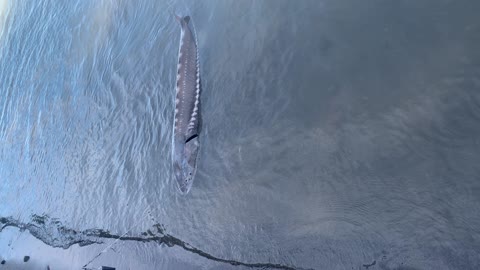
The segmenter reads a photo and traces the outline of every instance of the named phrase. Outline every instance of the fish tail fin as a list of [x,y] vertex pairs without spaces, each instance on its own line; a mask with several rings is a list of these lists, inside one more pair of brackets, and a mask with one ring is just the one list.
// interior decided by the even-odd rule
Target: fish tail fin
[[188,24],[190,20],[190,16],[186,16],[182,17],[172,12],[170,12],[181,25],[183,25],[183,23]]
[[170,11],[170,12],[180,24],[182,24],[183,18],[175,13],[174,13]]

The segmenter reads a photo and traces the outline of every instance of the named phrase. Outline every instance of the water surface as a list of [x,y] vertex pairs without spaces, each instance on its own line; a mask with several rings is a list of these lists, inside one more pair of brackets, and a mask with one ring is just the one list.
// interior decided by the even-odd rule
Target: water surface
[[[480,21],[478,17],[480,2],[466,0],[454,1],[335,1],[331,0],[299,1],[11,1],[0,1],[0,152],[0,217],[9,218],[15,223],[0,232],[0,258],[8,262],[2,267],[46,267],[47,263],[54,269],[79,269],[114,241],[94,233],[90,240],[104,244],[72,245],[59,226],[79,233],[99,228],[115,235],[146,237],[142,232],[154,231],[153,224],[162,224],[165,233],[203,252],[203,256],[168,243],[119,241],[88,266],[110,265],[122,269],[240,269],[248,267],[214,260],[204,254],[242,264],[269,264],[300,269],[477,269],[480,265],[480,181],[480,124]],[[178,194],[170,165],[174,88],[180,28],[170,13],[190,14],[198,34],[201,61],[203,126],[197,176],[188,196]],[[27,223],[41,228],[41,233],[17,230]],[[26,254],[32,258],[28,263],[21,261]],[[43,226],[36,217],[45,218]]]

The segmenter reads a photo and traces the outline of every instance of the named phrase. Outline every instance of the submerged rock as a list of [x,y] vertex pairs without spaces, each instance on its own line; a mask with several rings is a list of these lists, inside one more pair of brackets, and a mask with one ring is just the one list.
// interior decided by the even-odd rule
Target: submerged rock
[[26,262],[28,262],[30,258],[29,256],[24,256],[24,257],[23,261]]

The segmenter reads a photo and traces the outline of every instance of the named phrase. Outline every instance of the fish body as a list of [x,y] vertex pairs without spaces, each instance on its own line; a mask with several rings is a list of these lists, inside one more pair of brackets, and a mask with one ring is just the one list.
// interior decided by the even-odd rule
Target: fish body
[[174,175],[179,189],[182,194],[187,194],[190,190],[196,173],[198,152],[200,144],[199,138],[200,128],[200,92],[201,88],[198,49],[196,35],[189,16],[181,17],[174,15],[180,24],[181,30],[179,52],[177,69],[174,122],[172,157]]

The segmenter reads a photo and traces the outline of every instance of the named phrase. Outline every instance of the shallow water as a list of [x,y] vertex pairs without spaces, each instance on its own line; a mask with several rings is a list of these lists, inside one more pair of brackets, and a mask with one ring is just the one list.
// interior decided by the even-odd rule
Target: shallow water
[[[241,269],[245,268],[290,269],[478,269],[480,265],[480,166],[480,36],[479,1],[402,1],[272,1],[22,1],[0,0],[0,143],[0,218],[0,258],[7,261],[1,268],[79,269],[107,247],[106,251],[87,266],[111,265],[120,269]],[[203,123],[197,176],[190,194],[181,197],[172,178],[170,162],[175,75],[180,29],[170,12],[190,15],[197,31],[201,61]],[[165,241],[138,241],[150,237],[168,236]],[[133,236],[138,240],[122,240],[109,247],[120,236]],[[115,237],[109,238],[94,229],[108,231]],[[162,224],[162,231],[155,230],[154,224]],[[24,255],[32,258],[23,264]]]

